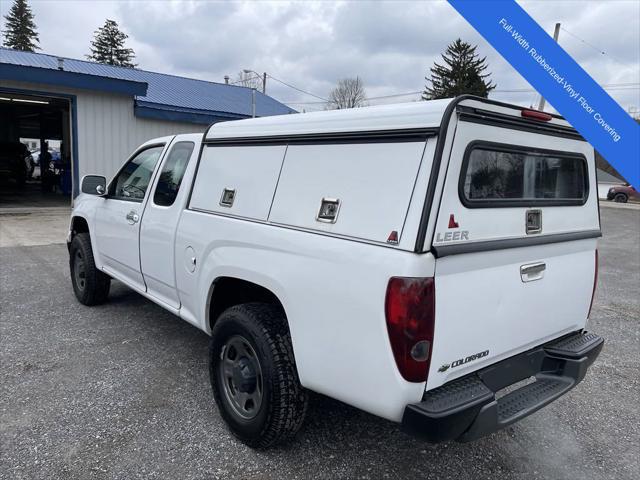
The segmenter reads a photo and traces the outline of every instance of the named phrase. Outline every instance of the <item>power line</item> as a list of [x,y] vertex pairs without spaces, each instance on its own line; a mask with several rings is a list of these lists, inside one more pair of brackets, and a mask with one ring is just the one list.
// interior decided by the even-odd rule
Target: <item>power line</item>
[[[271,75],[267,73],[266,76],[288,87],[315,98],[322,100],[322,102],[309,102],[312,103],[325,103],[329,101],[323,97],[314,94],[310,92],[306,91],[288,83],[276,78]],[[251,80],[258,79],[262,80],[262,76],[255,76],[240,79],[228,84],[233,85],[240,83],[244,83]]]
[[281,80],[276,78],[271,75],[267,73],[267,76],[272,79],[282,84],[307,95],[317,98],[323,101],[324,102],[329,102],[329,100],[325,98],[304,90],[297,87]]
[[[318,105],[328,103],[328,99],[302,89],[274,77],[267,73],[268,77],[288,87],[305,94],[321,100],[322,101],[314,101],[300,102],[281,100],[282,103],[294,105]],[[606,84],[600,86],[606,90],[632,90],[637,89],[640,83],[632,83]],[[392,94],[366,98],[365,101],[385,99],[422,94],[424,91],[412,91],[402,93]],[[526,88],[520,89],[496,89],[491,92],[493,93],[536,93],[536,89]],[[231,85],[244,82],[255,79],[263,79],[258,76],[253,76],[230,83]],[[561,29],[567,31],[562,26]],[[583,40],[576,36],[577,39]],[[572,35],[571,32],[566,32]],[[604,54],[606,52],[600,52]]]
[[[604,89],[611,90],[629,89],[633,89],[639,87],[640,83],[621,83],[619,84],[604,84],[600,86]],[[497,89],[492,91],[492,93],[523,93],[534,92],[534,89]]]
[[[640,83],[620,83],[618,84],[604,84],[600,86],[607,90],[632,90],[640,88]],[[400,93],[366,98],[365,101],[382,99],[405,96],[421,94],[423,91],[411,91],[413,92]],[[536,92],[536,90],[531,88],[524,88],[522,89],[495,89],[490,93],[525,93]],[[298,102],[282,100],[283,103],[298,105],[313,105],[325,103],[326,102]]]
[[[321,102],[299,102],[281,101],[284,103],[295,105],[315,105],[329,102],[328,99],[307,91],[283,81],[267,73],[266,76],[286,86],[302,93],[313,97],[323,101]],[[602,55],[606,55],[621,63],[626,63],[611,55],[563,27],[560,27],[560,29],[593,49]],[[624,84],[618,84],[600,85],[607,90],[631,90],[635,88],[617,88],[620,87],[638,87],[640,83],[628,83]],[[422,94],[423,91],[408,92],[367,98],[366,101]],[[491,92],[495,93],[527,93],[536,92],[536,89],[496,89]],[[247,78],[238,80],[234,82],[230,82],[231,85],[242,83],[255,79],[262,79],[259,75]]]
[[372,97],[367,98],[367,100],[381,99],[397,97],[421,94],[424,92],[422,91],[413,91],[415,92],[410,92],[395,94],[386,95],[382,96]]
[[590,43],[578,36],[569,31],[563,27],[561,27],[561,30],[575,38],[585,44],[589,46],[595,50],[599,53],[603,55],[607,54],[594,45]]
[[581,42],[585,44],[602,55],[606,55],[619,62],[620,63],[626,63],[610,54],[599,48],[575,34],[569,31],[563,27],[560,27],[564,32],[575,38]]
[[[372,97],[366,97],[365,101],[381,99],[397,97],[413,95],[420,94],[423,92],[421,91],[417,91],[413,92],[410,92],[394,94]],[[327,102],[303,102],[285,101],[281,101],[284,103],[288,103],[298,105],[309,105],[326,103]]]

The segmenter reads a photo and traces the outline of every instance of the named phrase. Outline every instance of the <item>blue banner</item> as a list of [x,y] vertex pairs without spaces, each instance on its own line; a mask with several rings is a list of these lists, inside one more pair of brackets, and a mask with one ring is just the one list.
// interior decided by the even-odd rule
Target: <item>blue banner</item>
[[513,0],[449,0],[450,4],[582,135],[629,182],[636,187],[640,186],[640,126]]

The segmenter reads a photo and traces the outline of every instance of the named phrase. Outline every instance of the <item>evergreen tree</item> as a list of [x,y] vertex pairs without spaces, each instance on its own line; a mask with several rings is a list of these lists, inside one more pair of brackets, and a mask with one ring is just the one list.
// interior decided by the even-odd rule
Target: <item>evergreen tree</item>
[[486,57],[480,59],[476,53],[477,46],[473,46],[459,39],[448,46],[442,58],[446,65],[435,64],[430,70],[432,78],[424,77],[431,85],[426,85],[422,96],[422,100],[449,98],[464,94],[471,94],[486,98],[489,92],[497,87],[488,78],[490,74],[484,73],[487,68]]
[[17,50],[32,52],[41,48],[38,46],[39,40],[34,21],[34,15],[26,0],[15,0],[8,14],[3,17],[6,19],[3,46]]
[[133,49],[129,48],[125,48],[125,41],[129,36],[120,30],[117,23],[113,20],[107,19],[104,25],[94,32],[94,38],[91,43],[91,54],[86,56],[89,59],[104,64],[128,67],[132,68],[136,66],[133,62],[135,55]]

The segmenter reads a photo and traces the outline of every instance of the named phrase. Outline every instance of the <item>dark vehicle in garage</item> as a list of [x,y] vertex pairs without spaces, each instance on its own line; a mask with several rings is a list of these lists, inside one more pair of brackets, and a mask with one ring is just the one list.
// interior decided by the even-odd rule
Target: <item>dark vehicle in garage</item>
[[0,178],[8,178],[13,180],[20,185],[23,185],[26,181],[31,163],[31,154],[25,145],[19,142],[0,142]]
[[629,185],[621,185],[619,186],[615,186],[610,188],[607,195],[607,199],[610,200],[621,203],[625,203],[629,200],[640,201],[640,194],[633,186]]

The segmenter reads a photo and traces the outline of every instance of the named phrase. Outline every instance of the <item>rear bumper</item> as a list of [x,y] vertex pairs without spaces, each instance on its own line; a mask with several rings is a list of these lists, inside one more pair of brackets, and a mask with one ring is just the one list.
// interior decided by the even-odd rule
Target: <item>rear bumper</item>
[[[531,414],[569,391],[583,379],[588,368],[600,353],[604,340],[593,333],[577,332],[502,361],[425,393],[422,402],[408,405],[405,409],[402,421],[402,430],[434,443],[451,440],[466,442],[474,440],[505,427]],[[535,381],[496,398],[497,392],[530,377],[535,377]]]

